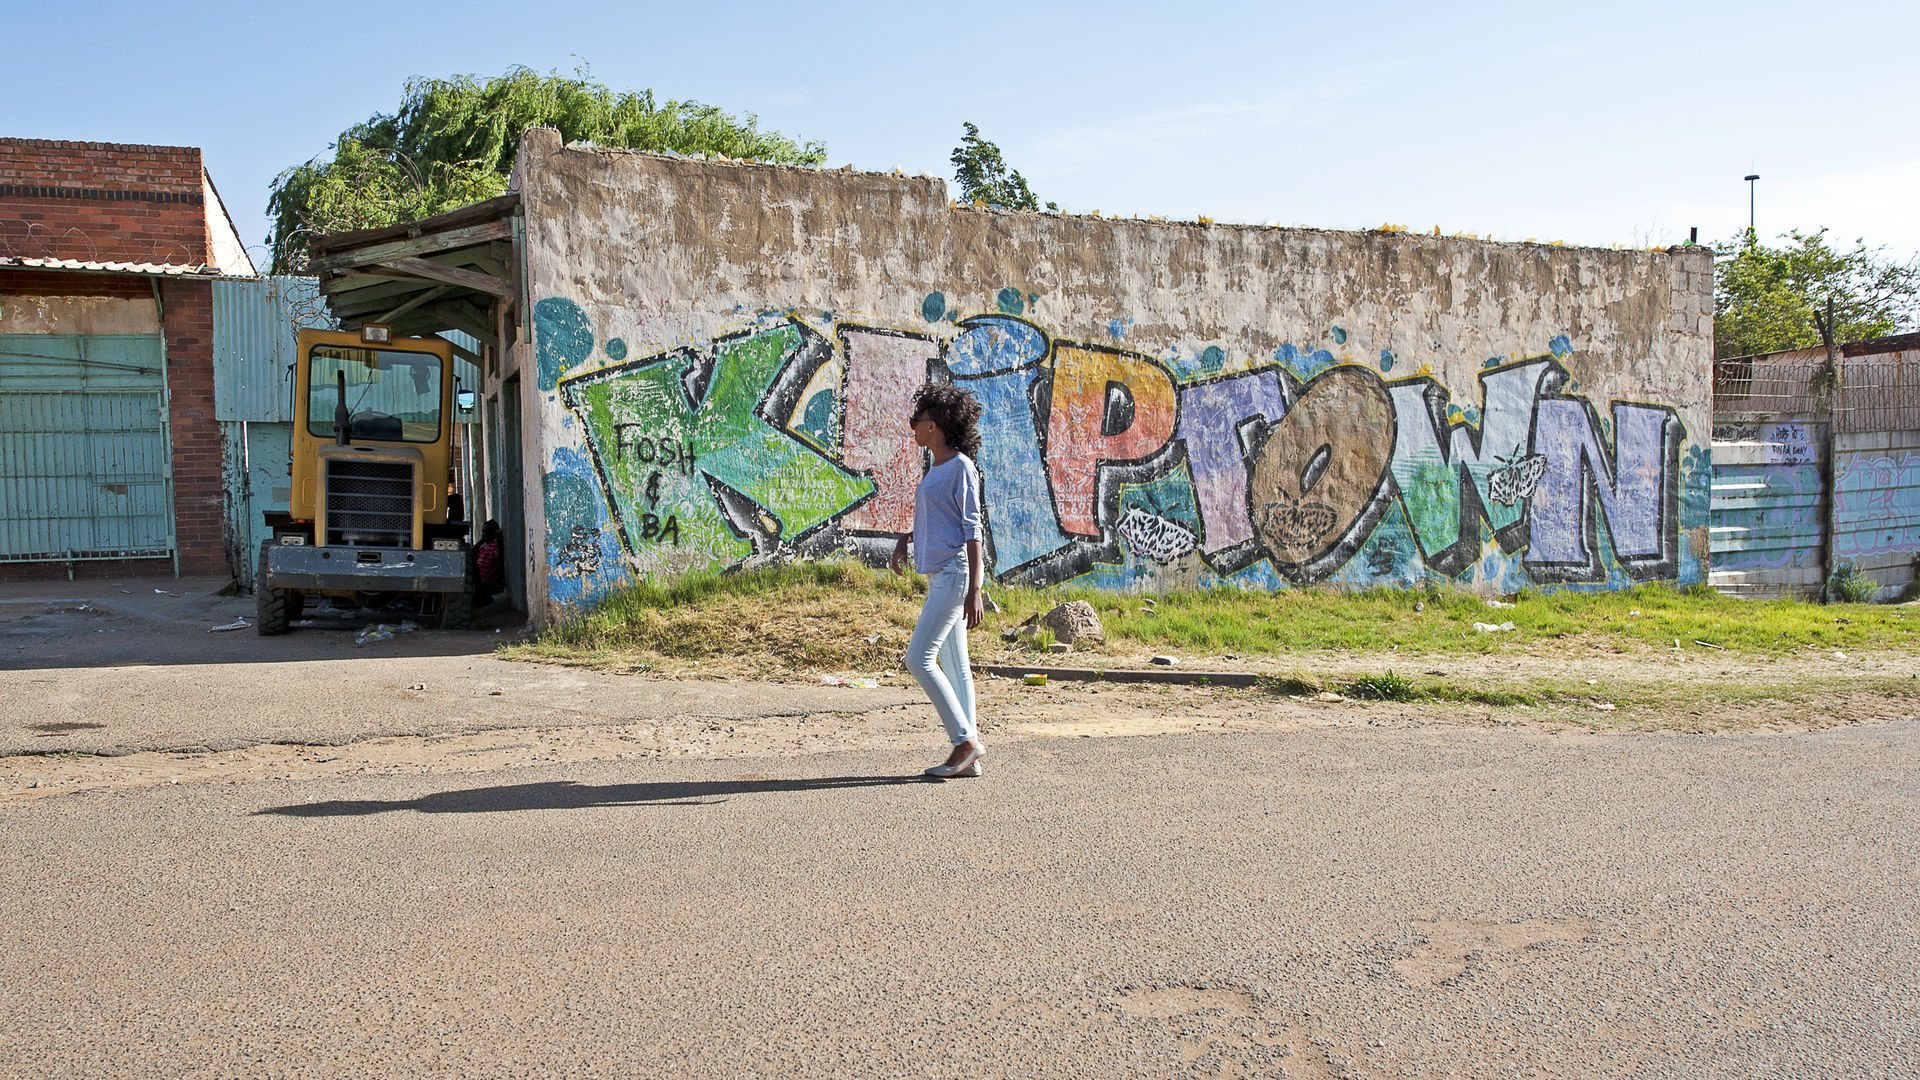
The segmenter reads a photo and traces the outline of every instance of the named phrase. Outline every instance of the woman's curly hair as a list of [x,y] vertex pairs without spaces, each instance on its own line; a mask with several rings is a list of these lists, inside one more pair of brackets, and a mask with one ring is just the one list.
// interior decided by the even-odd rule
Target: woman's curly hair
[[980,442],[977,426],[982,411],[979,403],[968,391],[951,385],[928,383],[915,393],[913,418],[917,420],[922,417],[932,420],[941,431],[949,447],[971,459],[977,458]]

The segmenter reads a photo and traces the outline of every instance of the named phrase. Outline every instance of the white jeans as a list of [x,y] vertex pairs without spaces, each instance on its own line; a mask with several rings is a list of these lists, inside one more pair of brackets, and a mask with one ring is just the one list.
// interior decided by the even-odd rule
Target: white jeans
[[929,576],[929,592],[905,654],[905,663],[930,698],[954,746],[978,737],[974,687],[969,664],[964,608],[969,576],[969,560],[963,553]]

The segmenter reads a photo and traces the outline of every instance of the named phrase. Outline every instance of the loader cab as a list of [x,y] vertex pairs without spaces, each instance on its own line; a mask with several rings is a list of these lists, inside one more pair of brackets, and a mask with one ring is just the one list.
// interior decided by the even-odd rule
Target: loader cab
[[452,345],[440,338],[394,338],[368,326],[359,333],[302,331],[295,373],[295,429],[293,435],[290,517],[311,524],[311,544],[420,548],[427,546],[427,527],[446,523],[450,483],[453,400]]

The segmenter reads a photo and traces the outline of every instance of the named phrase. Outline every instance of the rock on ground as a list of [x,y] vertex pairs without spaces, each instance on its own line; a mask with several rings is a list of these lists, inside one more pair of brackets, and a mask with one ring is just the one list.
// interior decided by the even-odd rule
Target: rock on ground
[[1104,630],[1093,607],[1087,601],[1071,601],[1056,606],[1044,617],[1044,623],[1052,632],[1056,640],[1070,644],[1076,644],[1083,640],[1104,640]]

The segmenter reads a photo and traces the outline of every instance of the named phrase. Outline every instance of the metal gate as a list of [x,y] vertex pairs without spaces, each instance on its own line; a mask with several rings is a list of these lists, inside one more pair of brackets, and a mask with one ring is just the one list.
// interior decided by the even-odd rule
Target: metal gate
[[156,335],[0,335],[0,562],[99,560],[174,556],[175,549],[171,462],[162,339]]

